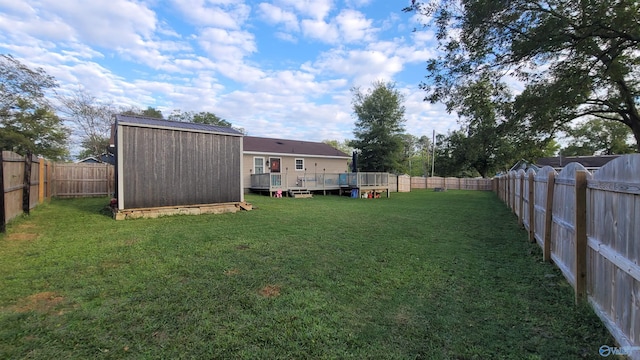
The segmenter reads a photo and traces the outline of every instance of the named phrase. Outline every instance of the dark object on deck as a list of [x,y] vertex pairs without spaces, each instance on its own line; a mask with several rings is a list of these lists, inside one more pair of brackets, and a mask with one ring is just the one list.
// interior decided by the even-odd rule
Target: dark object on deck
[[353,151],[352,156],[352,165],[351,169],[353,173],[358,172],[358,168],[357,164],[358,156],[356,151]]

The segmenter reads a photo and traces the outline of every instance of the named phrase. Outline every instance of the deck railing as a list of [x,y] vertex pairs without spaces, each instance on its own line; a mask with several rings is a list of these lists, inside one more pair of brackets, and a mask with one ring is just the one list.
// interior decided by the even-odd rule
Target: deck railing
[[389,173],[360,172],[356,173],[348,173],[340,174],[339,181],[339,185],[342,187],[385,187],[389,185]]
[[311,190],[325,190],[338,189],[348,187],[387,187],[389,184],[389,173],[379,173],[361,172],[359,173],[324,173],[306,174],[288,177],[287,174],[277,173],[251,174],[251,188],[258,189],[272,190],[301,188]]

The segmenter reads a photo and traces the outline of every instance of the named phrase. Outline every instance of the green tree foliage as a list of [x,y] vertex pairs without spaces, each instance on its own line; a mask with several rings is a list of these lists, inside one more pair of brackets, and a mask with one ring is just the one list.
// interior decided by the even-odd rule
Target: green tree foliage
[[427,93],[426,99],[433,102],[443,102],[450,106],[456,103],[455,93],[458,88],[485,75],[504,79],[505,74],[515,77],[524,84],[524,91],[516,97],[513,117],[524,132],[535,132],[547,137],[574,119],[590,116],[609,121],[618,121],[631,128],[636,140],[636,146],[640,148],[640,114],[639,110],[640,88],[640,3],[633,0],[595,0],[573,1],[555,0],[537,1],[521,0],[505,1],[483,0],[432,0],[427,2],[415,1],[405,11],[421,13],[428,20],[427,27],[435,31],[442,55],[429,61],[427,79],[421,86]]
[[331,146],[336,149],[339,150],[348,155],[352,155],[353,149],[349,144],[350,140],[342,140],[344,141],[336,140],[324,140],[321,142]]
[[134,107],[128,109],[121,112],[121,114],[126,115],[142,116],[154,118],[163,119],[164,117],[161,111],[150,106],[146,108],[148,109],[141,109]]
[[168,119],[174,121],[189,122],[228,127],[232,127],[232,124],[226,120],[219,117],[213,113],[209,112],[195,112],[189,111],[183,112],[179,110],[174,110]]
[[567,131],[570,141],[568,146],[562,150],[562,155],[569,156],[609,155],[633,153],[636,149],[628,142],[632,137],[632,133],[629,128],[620,122],[606,121],[599,119],[592,119]]
[[447,106],[456,111],[460,117],[461,129],[450,133],[447,138],[443,139],[446,146],[441,149],[441,155],[446,156],[445,163],[453,162],[458,164],[457,169],[453,166],[447,166],[447,173],[469,173],[470,169],[476,176],[489,177],[500,171],[507,169],[520,159],[526,159],[532,161],[544,155],[546,148],[553,138],[547,137],[541,137],[536,133],[524,129],[511,120],[514,106],[513,98],[506,85],[495,77],[485,74],[479,78],[460,85],[450,94],[450,99],[455,101]]
[[402,154],[402,138],[405,107],[402,105],[404,98],[392,83],[386,83],[380,81],[372,83],[372,89],[364,93],[358,88],[352,88],[353,97],[352,102],[354,112],[358,119],[355,124],[354,138],[349,144],[359,151],[358,164],[359,170],[366,171],[397,171],[400,167],[400,161]]
[[46,98],[47,93],[53,90],[57,85],[53,77],[47,75],[43,69],[31,69],[9,55],[0,55],[0,150],[9,150],[24,154],[28,152],[54,160],[65,160],[68,156],[67,140],[69,134],[61,119],[55,114]]
[[63,126],[62,121],[54,112],[51,108],[44,106],[38,106],[26,100],[21,99],[17,102],[16,107],[11,116],[3,118],[2,125],[0,128],[0,148],[22,154],[30,153],[53,160],[66,160],[69,154],[67,147],[68,129]]

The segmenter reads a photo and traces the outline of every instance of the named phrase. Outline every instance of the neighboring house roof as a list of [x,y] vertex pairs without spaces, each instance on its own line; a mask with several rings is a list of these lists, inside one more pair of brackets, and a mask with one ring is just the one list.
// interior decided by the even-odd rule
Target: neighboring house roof
[[119,124],[124,124],[145,127],[154,128],[175,129],[196,132],[203,132],[237,136],[244,136],[241,132],[233,128],[206,124],[174,121],[140,116],[124,115],[117,114],[116,117],[116,122]]
[[528,171],[528,169],[533,169],[537,172],[540,168],[539,166],[530,163],[525,160],[519,160],[518,162],[509,169],[509,171],[517,171],[521,169],[525,171]]
[[620,156],[621,155],[607,155],[605,156],[590,156],[552,157],[548,157],[537,159],[536,163],[539,167],[548,166],[555,168],[561,168],[568,164],[572,162],[577,162],[583,165],[586,169],[593,168],[599,168],[603,166],[610,161]]
[[295,140],[279,139],[259,137],[245,136],[243,139],[243,151],[246,153],[265,153],[272,154],[293,155],[323,157],[329,157],[350,158],[350,156],[341,151],[336,149],[329,145],[324,143]]
[[115,163],[115,156],[112,154],[104,153],[97,156],[91,156],[77,161],[77,163],[106,163],[114,165]]

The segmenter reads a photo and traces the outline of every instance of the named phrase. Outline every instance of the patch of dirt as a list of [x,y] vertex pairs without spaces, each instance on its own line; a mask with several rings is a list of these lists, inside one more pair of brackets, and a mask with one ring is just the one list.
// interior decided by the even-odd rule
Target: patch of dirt
[[160,341],[167,341],[169,338],[168,334],[164,331],[157,331],[152,333],[152,337],[157,340]]
[[405,309],[401,309],[395,314],[394,319],[395,323],[400,326],[404,326],[410,324],[412,320],[411,314]]
[[116,260],[112,260],[108,261],[105,261],[101,262],[100,267],[103,269],[113,269],[121,267],[124,264],[120,261]]
[[260,295],[267,298],[271,298],[276,297],[280,295],[281,287],[277,285],[267,285],[259,291]]
[[12,233],[7,235],[6,238],[7,241],[33,241],[37,239],[38,235],[38,234],[29,233],[25,233],[19,232],[21,233]]
[[[53,292],[41,292],[29,296],[20,300],[19,302],[12,307],[12,310],[22,313],[32,311],[40,313],[50,313],[66,299]],[[62,311],[57,314],[61,315]]]
[[233,269],[226,270],[224,271],[224,275],[228,276],[232,276],[237,275],[241,272],[237,269],[233,268]]
[[141,240],[135,237],[133,238],[128,239],[125,241],[125,245],[130,246],[131,246],[139,242]]
[[236,248],[238,250],[246,250],[250,248],[250,246],[246,244],[240,244],[242,245],[237,245]]

